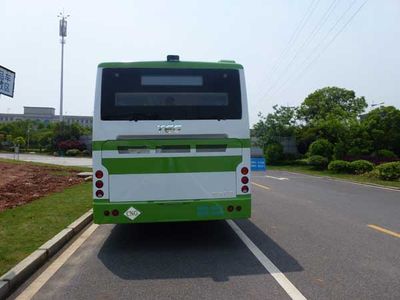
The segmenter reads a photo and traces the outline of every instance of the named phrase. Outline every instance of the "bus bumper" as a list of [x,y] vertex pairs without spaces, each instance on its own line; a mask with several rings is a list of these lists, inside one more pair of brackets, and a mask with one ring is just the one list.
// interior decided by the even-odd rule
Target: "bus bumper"
[[110,202],[107,200],[93,200],[93,213],[94,223],[99,224],[147,223],[160,222],[195,221],[216,220],[229,219],[238,219],[249,218],[251,215],[251,195],[241,195],[235,198],[194,200],[186,201],[182,200],[170,201],[148,201],[116,202]]

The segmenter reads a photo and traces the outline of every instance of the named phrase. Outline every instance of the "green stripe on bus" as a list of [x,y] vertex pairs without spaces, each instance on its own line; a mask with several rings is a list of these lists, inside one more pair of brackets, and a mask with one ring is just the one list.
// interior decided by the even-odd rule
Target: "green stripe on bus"
[[118,147],[133,146],[146,146],[150,148],[150,149],[154,149],[158,146],[190,145],[192,149],[199,145],[225,145],[229,148],[250,148],[250,139],[184,139],[151,139],[153,140],[145,139],[128,139],[126,140],[119,140],[97,141],[92,141],[92,150],[95,151],[118,150]]
[[101,63],[97,66],[100,68],[163,68],[174,69],[178,68],[187,69],[237,69],[235,70],[243,69],[242,65],[236,63],[226,62],[197,62],[183,61],[177,62],[155,61],[151,61],[147,62],[125,62],[127,63],[119,62],[109,62]]
[[235,171],[237,167],[242,161],[242,156],[209,156],[207,157],[168,157],[132,158],[103,158],[102,163],[110,175],[117,174],[148,174],[171,173],[212,172],[222,172]]

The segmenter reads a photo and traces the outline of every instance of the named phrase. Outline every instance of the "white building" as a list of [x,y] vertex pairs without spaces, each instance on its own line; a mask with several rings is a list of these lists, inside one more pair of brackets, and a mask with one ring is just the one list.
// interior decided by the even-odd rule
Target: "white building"
[[[30,107],[24,106],[24,113],[20,114],[0,113],[0,122],[10,122],[18,120],[34,120],[48,122],[59,122],[59,116],[55,114],[55,108],[47,107]],[[78,123],[83,126],[88,127],[92,127],[92,123],[93,117],[91,116],[80,116],[64,115],[63,119],[66,124]]]

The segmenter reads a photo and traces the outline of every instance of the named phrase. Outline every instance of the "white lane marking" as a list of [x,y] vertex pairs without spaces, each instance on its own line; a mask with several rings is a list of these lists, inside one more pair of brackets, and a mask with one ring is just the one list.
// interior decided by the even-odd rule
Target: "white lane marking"
[[[400,192],[400,189],[393,188],[376,185],[374,184],[360,183],[352,181],[344,180],[336,178],[325,176],[318,176],[306,174],[298,173],[287,171],[285,171],[285,172],[296,175],[301,175],[305,177],[311,177],[315,178],[324,179],[335,181],[352,184],[367,187],[374,188],[378,189],[387,190],[398,192]],[[296,178],[300,178],[302,177],[298,177]]]
[[251,182],[252,184],[258,187],[268,190],[270,190],[270,188],[266,186],[260,184],[254,183],[256,182]]
[[301,300],[307,299],[302,294],[288,279],[270,260],[247,236],[232,220],[227,220],[227,222],[243,242],[255,256],[259,261],[271,275],[285,291],[289,295],[290,299]]
[[276,177],[268,175],[266,175],[263,177],[270,178],[280,180],[290,180],[288,178],[284,177]]
[[87,239],[97,228],[100,225],[93,224],[88,228],[54,261],[52,262],[50,266],[25,289],[15,300],[23,300],[32,299],[33,297],[40,289],[60,268],[71,256]]

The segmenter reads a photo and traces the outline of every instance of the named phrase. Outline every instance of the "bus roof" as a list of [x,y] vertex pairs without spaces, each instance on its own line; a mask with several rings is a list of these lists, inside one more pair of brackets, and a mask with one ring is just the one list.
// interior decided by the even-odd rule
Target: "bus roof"
[[194,69],[243,69],[243,66],[232,61],[222,60],[218,62],[202,62],[180,61],[157,61],[135,62],[103,62],[98,65],[99,68],[171,68]]

